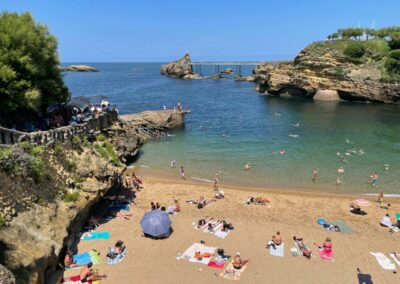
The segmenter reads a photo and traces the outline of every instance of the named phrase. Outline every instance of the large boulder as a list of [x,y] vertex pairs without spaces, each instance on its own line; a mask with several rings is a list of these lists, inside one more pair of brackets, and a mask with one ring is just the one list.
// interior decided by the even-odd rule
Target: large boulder
[[314,100],[327,101],[337,101],[341,100],[341,99],[337,91],[335,90],[318,90],[314,96]]
[[181,59],[174,61],[164,65],[162,65],[161,70],[161,74],[177,78],[184,78],[189,79],[193,79],[186,76],[189,75],[194,75],[193,71],[192,62],[189,53],[186,53]]
[[13,274],[6,268],[0,264],[0,283],[5,284],[15,284],[16,282],[16,281]]

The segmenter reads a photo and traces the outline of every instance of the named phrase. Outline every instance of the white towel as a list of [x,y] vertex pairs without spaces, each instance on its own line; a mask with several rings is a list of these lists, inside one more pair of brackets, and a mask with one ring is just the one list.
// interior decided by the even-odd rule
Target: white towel
[[215,232],[214,235],[220,238],[225,239],[228,234],[229,234],[231,230],[225,231],[219,230]]
[[186,259],[192,262],[196,262],[205,264],[207,266],[211,259],[211,257],[207,258],[203,258],[200,260],[194,258],[194,256],[196,252],[200,252],[202,254],[207,253],[214,254],[216,249],[218,248],[214,247],[209,247],[199,243],[194,243],[182,254],[181,259]]
[[399,267],[400,265],[400,261],[395,257],[394,253],[389,253],[389,256],[391,256],[395,262],[396,262]]
[[375,257],[379,264],[383,269],[390,270],[394,270],[395,268],[395,264],[388,258],[382,253],[377,252],[379,253],[370,252],[371,255],[375,256]]
[[284,257],[284,244],[283,242],[280,246],[275,245],[275,250],[272,245],[271,247],[270,245],[270,255],[282,257]]

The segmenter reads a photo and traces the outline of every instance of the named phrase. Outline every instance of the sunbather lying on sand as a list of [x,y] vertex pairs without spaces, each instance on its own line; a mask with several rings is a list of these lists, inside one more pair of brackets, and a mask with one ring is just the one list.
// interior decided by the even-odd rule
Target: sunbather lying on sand
[[240,256],[240,254],[238,251],[233,259],[233,263],[232,263],[234,268],[239,270],[249,262],[249,260],[242,260]]
[[367,213],[365,211],[361,210],[360,206],[356,203],[355,202],[351,202],[349,206],[351,206],[349,207],[353,209],[349,210],[354,214],[361,215],[366,215]]
[[278,246],[282,244],[282,242],[283,242],[279,231],[277,231],[276,235],[272,236],[272,240],[271,240],[267,243],[267,247],[268,249],[271,245],[275,250],[276,246]]
[[248,197],[247,201],[246,202],[249,206],[249,204],[262,205],[266,205],[270,203],[271,202],[270,199],[261,197],[262,196],[260,196],[255,198],[253,197]]
[[174,199],[174,205],[168,206],[166,210],[166,211],[168,214],[172,214],[177,213],[181,211],[179,201],[178,203],[178,199]]
[[110,217],[115,218],[122,218],[128,220],[129,220],[132,215],[132,214],[122,211],[110,211],[109,214]]
[[82,266],[77,264],[76,263],[73,258],[73,255],[71,251],[68,251],[65,256],[64,261],[64,267],[66,268],[70,268],[77,267]]
[[299,237],[298,239],[295,235],[293,238],[293,239],[295,243],[303,255],[304,256],[308,259],[310,259],[312,254],[311,251],[306,245],[303,239],[304,238]]

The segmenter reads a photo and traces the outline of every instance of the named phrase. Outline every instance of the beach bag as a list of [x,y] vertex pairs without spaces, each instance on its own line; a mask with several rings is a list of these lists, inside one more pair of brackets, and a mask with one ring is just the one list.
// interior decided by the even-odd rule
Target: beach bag
[[202,209],[203,207],[203,203],[199,203],[197,207],[199,208],[197,209]]
[[300,255],[298,249],[296,247],[292,247],[290,250],[290,253],[293,254],[291,255],[295,257]]

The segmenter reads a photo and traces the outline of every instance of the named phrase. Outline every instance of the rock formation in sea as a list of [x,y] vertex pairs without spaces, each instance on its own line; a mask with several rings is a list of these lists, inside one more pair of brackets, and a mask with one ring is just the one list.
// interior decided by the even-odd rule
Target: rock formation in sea
[[63,71],[70,72],[97,72],[100,71],[96,68],[91,66],[85,65],[70,65],[60,69]]
[[264,63],[257,66],[255,70],[255,78],[258,83],[257,89],[263,93],[271,95],[278,95],[288,93],[294,96],[314,97],[316,99],[322,100],[343,99],[353,101],[365,101],[391,103],[400,103],[400,83],[385,83],[381,69],[382,63],[382,57],[378,52],[370,51],[370,55],[362,61],[360,60],[350,60],[343,51],[344,42],[331,42],[327,43],[321,42],[312,44],[301,51],[296,57],[293,62],[269,63]]
[[193,70],[192,63],[189,53],[187,53],[180,59],[161,66],[161,74],[176,78],[191,79],[200,79],[203,77],[199,74],[195,74]]
[[[184,122],[184,113],[169,111],[148,111],[140,114],[125,116],[97,132],[97,141],[92,144],[86,140],[85,135],[77,136],[63,136],[59,141],[38,146],[27,141],[10,147],[0,148],[0,151],[11,152],[6,168],[0,162],[0,258],[4,266],[12,272],[19,283],[58,283],[60,277],[59,264],[67,247],[74,247],[79,239],[79,234],[84,224],[88,220],[91,208],[113,187],[116,173],[120,173],[127,163],[134,158],[145,141],[169,128],[176,127]],[[7,279],[13,279],[0,267],[0,283],[16,283],[2,281],[3,274]],[[38,169],[41,173],[40,181],[35,179]],[[20,165],[17,172],[13,170],[14,165]],[[93,124],[94,129],[100,126]],[[37,170],[32,172],[32,167]]]

